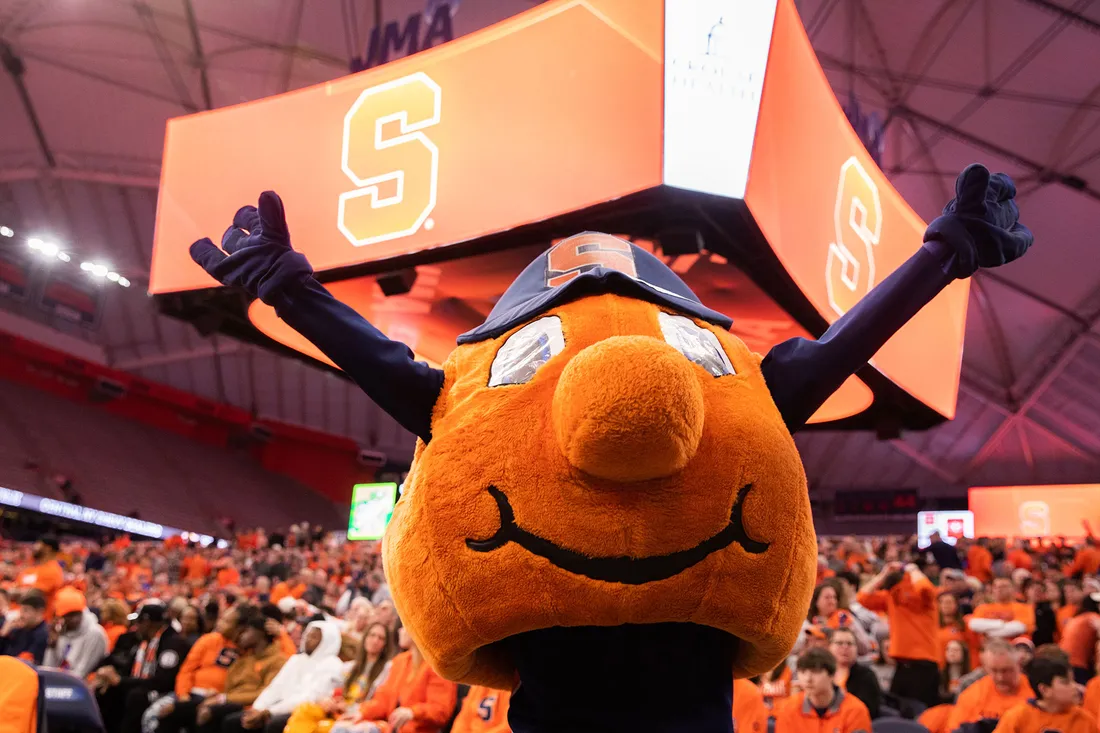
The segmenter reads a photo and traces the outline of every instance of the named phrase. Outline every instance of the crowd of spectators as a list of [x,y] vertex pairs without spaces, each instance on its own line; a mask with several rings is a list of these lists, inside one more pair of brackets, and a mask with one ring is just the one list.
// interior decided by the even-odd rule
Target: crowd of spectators
[[[138,543],[125,536],[103,543],[45,537],[34,543],[0,543],[0,653],[68,672],[88,681],[110,732],[147,733],[263,731],[267,733],[506,733],[509,692],[456,685],[436,675],[402,627],[384,577],[377,543],[351,542],[300,524],[284,532],[242,531],[228,547],[199,546],[175,537],[163,543]],[[903,537],[819,539],[818,581],[802,632],[788,660],[759,678],[734,683],[734,728],[744,733],[855,733],[892,717],[913,717],[932,733],[1096,732],[1100,703],[1097,645],[1100,623],[1100,549],[1091,535],[1081,542],[961,540],[954,546],[935,535],[926,549]]]

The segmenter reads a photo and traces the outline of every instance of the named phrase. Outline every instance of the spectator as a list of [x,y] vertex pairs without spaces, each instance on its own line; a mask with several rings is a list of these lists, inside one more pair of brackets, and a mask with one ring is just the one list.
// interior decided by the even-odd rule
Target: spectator
[[[186,657],[177,676],[174,694],[147,712],[144,727],[147,731],[154,728],[160,733],[177,733],[182,729],[194,728],[197,708],[207,698],[225,692],[229,667],[239,658],[239,651],[234,641],[237,635],[241,611],[236,606],[226,609],[216,623],[214,631],[199,638]],[[150,712],[156,717],[156,722],[149,716]]]
[[64,574],[61,566],[57,559],[60,547],[57,538],[51,535],[46,535],[37,541],[33,547],[33,559],[36,564],[30,569],[19,576],[18,585],[26,589],[36,589],[43,595],[46,605],[46,620],[52,620],[54,597],[56,593],[64,584]]
[[128,617],[130,612],[126,604],[117,599],[109,599],[103,603],[100,616],[102,627],[106,633],[108,644],[107,652],[112,653],[119,638],[127,631],[129,626]]
[[306,628],[301,645],[302,651],[289,659],[269,685],[261,692],[250,709],[241,717],[241,726],[248,731],[262,728],[269,733],[281,733],[294,709],[302,703],[317,703],[330,698],[342,681],[345,666],[340,658],[341,637],[338,625],[332,622],[312,622]]
[[1029,667],[1027,673],[1028,680],[1037,697],[1017,705],[1005,712],[996,728],[996,733],[1044,733],[1048,731],[1058,731],[1062,733],[1095,733],[1097,726],[1096,719],[1077,705],[1078,693],[1068,663],[1044,658],[1036,658]]
[[1017,658],[1022,669],[1026,670],[1027,666],[1035,656],[1035,645],[1033,641],[1024,635],[1013,640],[1012,644],[1017,653]]
[[324,605],[326,590],[328,583],[328,577],[324,570],[317,570],[312,574],[311,583],[300,598],[313,606],[320,607]]
[[964,617],[973,614],[973,598],[974,590],[968,582],[966,576],[961,570],[947,569],[940,572],[941,592],[949,592],[955,597],[958,603],[960,616]]
[[807,617],[803,624],[803,633],[796,642],[793,652],[797,654],[802,651],[808,638],[806,633],[811,626],[824,630],[829,629],[850,628],[857,644],[857,656],[869,653],[873,647],[873,641],[859,620],[848,609],[847,599],[842,596],[840,583],[830,579],[818,586],[814,591]]
[[205,632],[205,623],[198,609],[192,605],[188,604],[180,614],[178,620],[180,628],[179,632],[183,638],[187,640],[189,644],[194,644]]
[[46,602],[44,595],[35,589],[24,594],[17,616],[8,616],[0,630],[0,655],[11,656],[39,665],[43,663],[48,644],[49,631],[45,620]]
[[973,649],[980,636],[968,630],[967,625],[960,612],[957,598],[952,592],[942,592],[937,598],[938,620],[937,644],[939,657],[938,661],[943,667],[946,648],[950,642],[957,641]]
[[804,730],[820,730],[823,726],[833,733],[852,733],[871,730],[871,720],[866,706],[853,695],[848,694],[833,683],[837,668],[835,657],[827,650],[812,649],[802,653],[797,662],[797,676],[801,691],[791,697],[776,714],[776,732],[781,733],[793,733]]
[[1010,639],[1025,634],[1030,635],[1035,629],[1035,616],[1034,609],[1026,604],[1014,601],[1015,591],[1011,579],[999,577],[992,581],[993,602],[977,605],[969,622],[969,629],[990,638]]
[[43,662],[44,666],[58,668],[69,672],[82,679],[91,673],[107,654],[107,635],[92,612],[88,610],[84,594],[73,588],[66,587],[57,592],[55,602],[55,611],[58,617],[59,632],[50,634],[50,640]]
[[[735,679],[733,686],[733,713],[734,733],[767,733],[770,711],[759,688],[747,679]],[[485,698],[486,695],[501,694],[496,691],[476,687],[471,690],[463,704],[463,712],[472,707],[470,700],[471,696]],[[499,713],[500,705],[506,710],[510,697],[506,696],[502,699],[498,696],[495,701],[496,707],[491,707],[487,712]],[[481,729],[474,725],[472,723],[464,728],[469,731],[495,731],[499,729],[488,722],[484,723]],[[458,730],[458,719],[464,718],[461,712],[453,730]],[[502,731],[507,731],[506,723],[501,722],[498,726],[503,725]],[[507,720],[501,716],[500,721]]]
[[946,569],[962,570],[962,563],[956,548],[944,541],[938,531],[931,534],[930,543],[926,551],[932,554],[936,564],[941,570]]
[[958,699],[947,721],[946,730],[955,732],[962,724],[998,719],[1009,709],[1022,702],[1026,702],[1033,694],[1027,680],[1023,677],[1015,650],[1005,640],[993,639],[988,642],[983,652],[983,666],[987,674],[958,695]]
[[833,679],[836,685],[860,700],[867,708],[872,719],[878,717],[882,699],[882,691],[876,676],[871,669],[857,662],[857,643],[855,635],[850,628],[831,629],[829,649],[836,661],[836,673]]
[[1081,600],[1078,613],[1067,622],[1063,630],[1060,647],[1068,653],[1076,681],[1081,684],[1085,684],[1092,678],[1098,659],[1096,654],[1098,635],[1100,628],[1100,593],[1092,593]]
[[153,700],[173,691],[180,665],[191,647],[169,625],[166,606],[148,601],[139,609],[132,638],[125,645],[121,636],[110,664],[96,671],[97,700],[108,731],[123,733],[140,733],[142,716]]
[[359,722],[387,723],[402,733],[437,733],[450,717],[456,705],[457,691],[455,684],[440,677],[424,659],[414,641],[402,627],[399,631],[401,646],[407,645],[409,650],[398,655],[393,659],[391,670],[385,682],[377,689],[374,698],[359,705]]
[[940,695],[942,703],[953,704],[960,691],[962,677],[970,671],[969,647],[960,640],[952,640],[947,643],[944,654],[944,664],[941,672],[940,685]]
[[1051,600],[1048,596],[1046,584],[1035,578],[1028,578],[1023,585],[1023,593],[1027,604],[1031,606],[1033,610],[1035,628],[1031,638],[1036,646],[1054,643],[1058,635],[1058,623],[1055,609]]
[[863,588],[858,597],[860,603],[870,609],[887,613],[891,632],[890,643],[890,655],[895,661],[896,667],[890,691],[897,696],[915,699],[930,707],[938,702],[939,672],[937,662],[939,655],[937,640],[937,614],[934,588],[926,576],[913,564],[905,565],[903,573],[899,562],[889,564]]
[[1057,615],[1059,632],[1064,631],[1065,626],[1071,618],[1077,614],[1084,599],[1085,595],[1080,584],[1073,580],[1067,579],[1062,582],[1060,587],[1063,604],[1058,610]]
[[285,663],[287,658],[281,653],[274,636],[266,628],[267,619],[256,607],[248,607],[240,610],[240,619],[236,642],[240,655],[227,670],[225,692],[207,697],[198,706],[195,719],[194,733],[237,733],[242,730],[241,720],[244,709],[252,704],[274,679]]

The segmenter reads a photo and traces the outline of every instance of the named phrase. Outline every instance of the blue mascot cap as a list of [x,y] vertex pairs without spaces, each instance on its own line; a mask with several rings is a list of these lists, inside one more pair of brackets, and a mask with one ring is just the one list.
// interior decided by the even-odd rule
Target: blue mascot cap
[[457,338],[458,345],[494,338],[559,304],[586,296],[612,292],[649,301],[727,329],[732,325],[731,319],[702,305],[698,298],[684,282],[658,258],[634,244],[610,235],[596,232],[585,232],[564,240],[542,254],[526,267],[500,298],[483,324]]

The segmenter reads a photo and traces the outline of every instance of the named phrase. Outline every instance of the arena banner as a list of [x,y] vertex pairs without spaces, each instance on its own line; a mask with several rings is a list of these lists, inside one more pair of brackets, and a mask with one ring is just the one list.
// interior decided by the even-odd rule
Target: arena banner
[[1086,535],[1086,523],[1095,531],[1100,530],[1100,484],[1046,485],[969,488],[968,505],[974,516],[974,532],[978,537],[1024,537],[1031,538],[1054,537],[1080,538]]
[[[627,225],[665,207],[718,212],[718,227],[744,251],[749,240],[766,249],[748,259],[776,270],[796,287],[779,312],[797,314],[800,335],[834,321],[920,247],[925,224],[894,189],[852,129],[815,56],[792,0],[550,0],[507,20],[403,59],[307,89],[168,122],[150,280],[152,294],[175,294],[216,287],[188,258],[188,246],[201,236],[220,237],[236,209],[269,188],[283,195],[294,240],[329,286],[370,319],[383,314],[382,330],[436,364],[447,356],[455,334],[481,321],[499,290],[486,289],[472,308],[470,291],[487,283],[477,271],[460,280],[447,272],[449,262],[483,251],[467,245],[491,237],[546,247],[546,239],[523,240],[519,234],[601,206]],[[949,287],[884,346],[873,360],[880,390],[902,390],[920,403],[922,427],[954,416],[969,288],[962,280]],[[365,274],[383,271],[398,257],[402,269],[421,262],[412,293],[383,300]],[[248,316],[258,331],[316,358],[317,354],[256,304]],[[874,400],[864,383],[852,380],[863,392],[832,417],[851,415]],[[697,291],[700,283],[686,269],[678,270]],[[633,238],[654,233],[649,231],[616,230]],[[714,227],[710,214],[690,226]],[[746,313],[726,310],[737,321]]]

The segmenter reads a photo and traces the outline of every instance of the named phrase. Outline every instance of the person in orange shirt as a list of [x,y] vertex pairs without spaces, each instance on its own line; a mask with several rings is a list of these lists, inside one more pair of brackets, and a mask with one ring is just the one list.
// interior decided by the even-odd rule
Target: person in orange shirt
[[1094,593],[1084,597],[1081,602],[1079,612],[1068,621],[1063,631],[1059,646],[1068,654],[1075,678],[1078,683],[1085,684],[1090,680],[1097,661],[1096,649],[1100,626],[1100,593]]
[[766,733],[770,712],[764,701],[764,696],[758,687],[749,680],[745,679],[735,679],[733,685],[733,707],[732,714],[734,726],[734,733]]
[[797,663],[798,681],[803,690],[790,698],[776,714],[776,733],[869,733],[871,729],[871,719],[865,705],[852,695],[848,694],[836,686],[833,681],[836,670],[836,660],[829,651],[822,649],[811,649],[800,656]]
[[[1100,722],[1100,676],[1094,676],[1087,684],[1085,689],[1082,707],[1095,718]],[[1100,653],[1096,656],[1100,659]],[[1100,644],[1097,649],[1100,650]],[[1097,665],[1100,666],[1100,660]]]
[[230,560],[226,558],[222,565],[218,570],[216,580],[218,587],[223,589],[233,586],[238,586],[240,583],[240,572],[235,568]]
[[1071,618],[1077,615],[1080,605],[1084,598],[1084,593],[1079,583],[1075,581],[1067,579],[1061,584],[1060,591],[1060,595],[1063,602],[1060,608],[1057,610],[1056,615],[1059,633],[1063,631],[1066,624]]
[[1089,535],[1085,540],[1085,544],[1077,553],[1072,564],[1066,567],[1064,571],[1067,576],[1072,577],[1093,575],[1100,571],[1100,549],[1096,547],[1097,541],[1093,536]]
[[1034,564],[1033,560],[1027,549],[1027,543],[1023,540],[1018,540],[1013,550],[1008,553],[1005,561],[1015,569],[1021,569],[1029,571],[1033,570]]
[[998,719],[1011,708],[1028,700],[1033,694],[1030,685],[1021,673],[1018,657],[1012,646],[1004,639],[992,639],[986,643],[982,658],[987,675],[968,687],[960,694],[943,730],[954,731],[964,724],[991,719]]
[[297,573],[292,573],[285,581],[281,581],[275,585],[274,589],[271,591],[270,602],[277,605],[284,597],[290,597],[296,600],[300,599],[307,589],[306,585],[300,581]]
[[890,654],[897,666],[891,685],[891,692],[896,695],[915,699],[930,707],[939,703],[939,672],[938,617],[935,588],[915,564],[906,565],[902,573],[900,563],[890,563],[858,593],[858,602],[871,611],[887,612],[890,631]]
[[53,619],[54,600],[56,593],[64,584],[64,575],[62,567],[56,558],[59,552],[59,541],[53,536],[44,536],[35,543],[33,549],[33,557],[36,564],[33,568],[21,574],[18,579],[18,585],[25,589],[36,589],[41,592],[46,602],[46,621]]
[[156,733],[178,733],[181,729],[194,729],[197,709],[205,698],[225,691],[229,667],[239,658],[240,654],[234,642],[238,630],[240,615],[239,608],[231,607],[223,611],[213,632],[201,636],[188,653],[177,675],[174,696],[170,699],[157,702],[156,713],[159,720]]
[[976,607],[968,623],[969,629],[988,638],[1014,638],[1021,635],[1029,635],[1035,630],[1035,615],[1033,606],[1015,601],[1015,590],[1011,579],[1000,577],[993,580],[992,587],[993,602],[981,604]]
[[424,659],[420,651],[404,627],[399,630],[400,646],[408,647],[408,651],[399,654],[392,660],[390,672],[385,682],[377,689],[373,698],[361,704],[358,711],[360,722],[386,723],[394,729],[400,729],[401,733],[437,733],[449,719],[457,701],[457,688],[455,684],[439,676]]
[[1027,675],[1031,688],[1037,693],[1037,698],[1017,705],[1005,712],[996,728],[994,733],[1044,733],[1049,730],[1061,733],[1097,733],[1097,720],[1077,705],[1078,693],[1077,687],[1072,678],[1070,667],[1066,662],[1045,658],[1036,658],[1028,667]]
[[985,540],[982,538],[970,545],[967,554],[968,575],[979,579],[984,583],[989,583],[992,579],[992,571],[993,557],[990,551],[984,546]]
[[201,584],[205,582],[210,570],[209,564],[205,558],[199,554],[194,554],[185,558],[181,564],[181,578],[193,584]]
[[960,612],[958,598],[952,592],[942,592],[937,598],[938,619],[937,644],[938,657],[937,661],[941,669],[945,663],[945,652],[948,644],[953,641],[958,641],[966,646],[971,656],[976,657],[980,642],[980,636],[970,631]]
[[507,714],[511,693],[481,686],[472,686],[466,696],[451,729],[452,733],[511,733],[507,720]]

